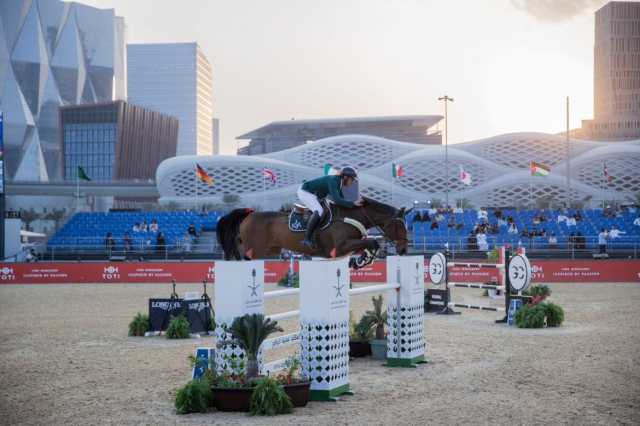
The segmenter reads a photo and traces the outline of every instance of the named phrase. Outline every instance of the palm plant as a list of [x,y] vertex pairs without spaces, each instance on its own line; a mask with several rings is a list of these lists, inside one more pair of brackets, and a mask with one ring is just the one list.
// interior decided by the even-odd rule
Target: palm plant
[[366,312],[362,318],[361,322],[370,324],[371,328],[375,327],[375,337],[377,340],[381,340],[385,338],[384,328],[387,321],[387,312],[382,310],[382,304],[383,300],[382,295],[376,297],[372,297],[372,301],[374,309]]
[[258,363],[257,358],[260,347],[266,338],[273,333],[284,331],[281,327],[277,325],[277,322],[265,317],[261,314],[247,314],[243,316],[236,318],[229,329],[230,332],[237,343],[245,352],[247,359],[246,375],[247,379],[255,378],[258,374]]

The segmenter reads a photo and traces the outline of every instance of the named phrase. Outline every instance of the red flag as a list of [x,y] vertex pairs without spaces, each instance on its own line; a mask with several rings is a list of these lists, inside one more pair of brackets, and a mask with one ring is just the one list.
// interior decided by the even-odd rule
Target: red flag
[[200,165],[196,164],[196,174],[199,179],[204,182],[211,186],[214,184],[213,178],[209,175],[207,173]]
[[274,186],[277,182],[277,176],[272,170],[268,169],[264,168],[266,169],[263,169],[263,177],[266,178],[270,179],[271,182]]

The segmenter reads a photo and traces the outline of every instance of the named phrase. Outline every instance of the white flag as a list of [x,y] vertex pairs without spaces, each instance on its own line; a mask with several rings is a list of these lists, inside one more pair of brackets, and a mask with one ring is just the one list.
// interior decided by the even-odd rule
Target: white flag
[[459,178],[462,183],[466,185],[471,185],[471,174],[465,171],[462,166],[459,166],[460,171],[459,174]]

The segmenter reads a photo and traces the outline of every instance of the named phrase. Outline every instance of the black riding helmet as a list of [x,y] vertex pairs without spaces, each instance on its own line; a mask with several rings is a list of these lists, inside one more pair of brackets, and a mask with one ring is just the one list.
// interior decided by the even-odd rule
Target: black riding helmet
[[341,176],[346,177],[351,177],[355,180],[358,180],[358,177],[356,169],[350,166],[347,166],[341,169]]

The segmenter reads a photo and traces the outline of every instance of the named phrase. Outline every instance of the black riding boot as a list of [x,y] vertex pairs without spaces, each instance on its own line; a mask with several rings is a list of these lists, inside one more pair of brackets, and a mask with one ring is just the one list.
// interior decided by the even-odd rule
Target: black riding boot
[[313,239],[313,235],[316,228],[318,224],[320,219],[320,215],[316,212],[314,212],[308,222],[304,240],[303,240],[302,244],[312,249],[316,249],[316,245]]

